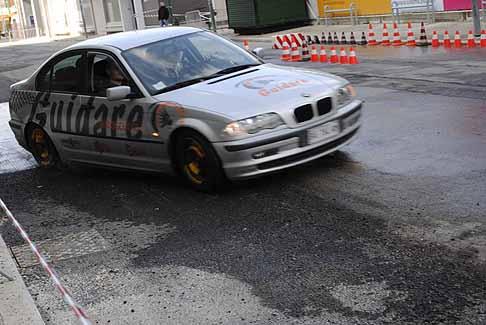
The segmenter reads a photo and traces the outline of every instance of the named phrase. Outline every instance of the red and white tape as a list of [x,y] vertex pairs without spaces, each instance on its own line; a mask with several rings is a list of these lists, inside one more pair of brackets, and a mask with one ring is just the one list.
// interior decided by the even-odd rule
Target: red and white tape
[[43,255],[39,251],[36,246],[25,231],[18,221],[14,217],[1,199],[0,200],[0,210],[2,210],[11,221],[20,234],[30,247],[30,248],[44,269],[49,275],[54,285],[62,295],[66,303],[69,305],[73,312],[79,320],[81,324],[86,325],[91,325],[92,323],[86,315],[84,311],[74,300],[70,294],[60,281],[54,270],[47,262]]

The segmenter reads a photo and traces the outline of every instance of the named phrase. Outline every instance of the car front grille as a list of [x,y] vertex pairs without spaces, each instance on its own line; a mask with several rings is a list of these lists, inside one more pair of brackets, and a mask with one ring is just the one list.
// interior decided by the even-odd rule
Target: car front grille
[[319,116],[321,116],[329,113],[332,109],[332,99],[329,97],[321,99],[317,103],[317,107]]
[[[295,108],[294,113],[295,119],[297,123],[302,123],[314,119],[314,113],[311,103]],[[333,107],[332,101],[332,97],[328,97],[321,99],[316,103],[318,116],[322,116],[327,114],[331,112]]]
[[311,104],[307,104],[299,107],[294,110],[294,114],[297,122],[300,123],[311,120],[314,116],[313,110]]

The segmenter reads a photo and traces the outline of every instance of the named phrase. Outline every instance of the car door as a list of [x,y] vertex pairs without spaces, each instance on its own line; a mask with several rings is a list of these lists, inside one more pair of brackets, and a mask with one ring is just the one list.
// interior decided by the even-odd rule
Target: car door
[[64,160],[79,159],[86,159],[86,155],[90,153],[91,144],[83,136],[84,130],[86,126],[84,122],[76,118],[80,115],[81,103],[81,95],[85,93],[86,89],[85,78],[86,55],[84,51],[71,51],[59,55],[42,68],[36,79],[36,86],[38,93],[34,113],[32,120],[41,125],[50,135],[57,149]]
[[[87,51],[87,78],[88,90],[87,94],[81,97],[81,103],[84,110],[89,117],[90,123],[88,131],[93,140],[92,147],[96,158],[93,162],[105,165],[151,170],[162,170],[169,165],[166,152],[164,139],[153,133],[150,128],[152,117],[149,113],[154,107],[154,99],[144,97],[123,66],[112,54],[104,51]],[[108,101],[106,94],[107,89],[117,86],[130,86],[132,90],[131,98],[117,101]]]

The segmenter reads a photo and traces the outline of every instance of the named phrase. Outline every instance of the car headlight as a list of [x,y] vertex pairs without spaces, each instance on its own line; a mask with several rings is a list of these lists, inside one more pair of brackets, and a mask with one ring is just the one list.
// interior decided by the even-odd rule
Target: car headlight
[[338,107],[339,108],[346,105],[352,101],[356,95],[356,93],[353,87],[349,84],[345,86],[338,89],[336,98]]
[[284,124],[283,120],[282,120],[278,114],[274,113],[266,113],[234,122],[231,123],[226,126],[223,131],[226,134],[232,136],[236,136],[244,134],[254,134],[265,129],[272,129]]

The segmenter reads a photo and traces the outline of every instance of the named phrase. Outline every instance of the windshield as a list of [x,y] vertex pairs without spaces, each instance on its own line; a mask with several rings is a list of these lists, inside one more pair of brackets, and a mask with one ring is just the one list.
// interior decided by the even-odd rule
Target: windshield
[[236,45],[224,39],[209,32],[197,32],[152,43],[128,50],[123,53],[124,58],[147,89],[152,95],[179,88],[218,76],[247,68],[251,66],[262,64],[259,60]]

